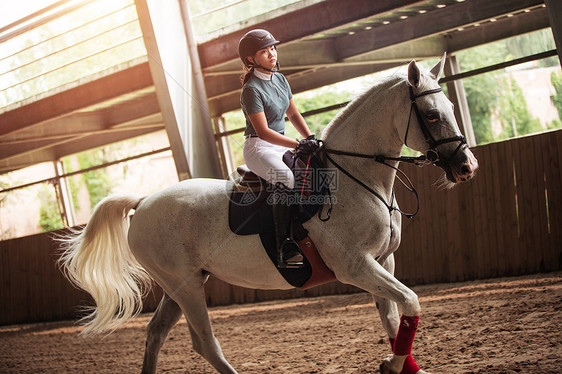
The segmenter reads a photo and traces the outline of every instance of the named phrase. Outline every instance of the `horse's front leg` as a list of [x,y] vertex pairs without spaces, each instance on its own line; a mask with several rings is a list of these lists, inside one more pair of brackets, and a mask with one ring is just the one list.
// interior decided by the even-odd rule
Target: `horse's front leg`
[[[351,262],[345,267],[335,273],[340,281],[354,285],[369,292],[381,302],[381,316],[384,315],[383,324],[390,337],[394,336],[393,349],[393,355],[388,359],[384,360],[380,370],[384,373],[401,373],[404,364],[410,355],[421,312],[421,308],[416,294],[394,277],[392,273],[379,264],[369,253]],[[398,312],[396,306],[404,313],[398,320],[397,316]],[[394,307],[390,302],[395,303]]]
[[[373,294],[377,309],[379,313],[383,327],[388,335],[392,351],[394,354],[394,344],[400,325],[400,317],[397,305],[395,302],[383,297]],[[426,372],[420,369],[411,354],[405,360],[401,373],[402,374],[427,374]],[[395,267],[394,255],[392,253],[382,265],[384,269],[388,271],[390,274],[394,275]]]

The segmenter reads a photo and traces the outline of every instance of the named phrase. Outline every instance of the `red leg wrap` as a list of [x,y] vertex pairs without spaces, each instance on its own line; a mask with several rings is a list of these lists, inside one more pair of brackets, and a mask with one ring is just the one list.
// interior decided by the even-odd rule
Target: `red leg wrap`
[[397,336],[394,343],[393,352],[397,355],[410,355],[412,347],[419,320],[419,316],[410,317],[402,315],[398,332]]
[[410,354],[407,358],[402,369],[401,374],[413,374],[417,373],[420,369],[413,358],[414,357]]
[[[409,354],[404,363],[402,370],[400,374],[413,374],[417,373],[420,369],[416,362],[411,354]],[[389,338],[390,342],[393,351],[394,353],[394,345],[395,339],[393,339]]]

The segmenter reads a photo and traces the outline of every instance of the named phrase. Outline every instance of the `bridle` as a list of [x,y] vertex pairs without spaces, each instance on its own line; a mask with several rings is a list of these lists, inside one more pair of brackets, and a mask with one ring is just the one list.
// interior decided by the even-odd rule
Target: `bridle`
[[[460,135],[442,139],[436,140],[429,129],[421,114],[416,101],[417,98],[432,94],[442,92],[441,87],[424,91],[416,95],[413,90],[413,86],[409,85],[409,89],[411,104],[407,127],[404,139],[404,144],[407,145],[407,139],[413,110],[417,118],[420,128],[429,147],[425,154],[418,157],[410,157],[406,156],[396,157],[389,157],[382,155],[373,155],[330,149],[323,147],[321,149],[325,154],[326,157],[335,167],[376,197],[385,205],[391,214],[395,210],[408,218],[412,218],[419,212],[419,199],[418,194],[411,181],[406,174],[395,166],[388,163],[385,161],[395,161],[411,163],[420,166],[430,163],[443,168],[449,168],[448,163],[457,153],[460,150],[467,146],[466,141],[464,136]],[[352,157],[372,159],[376,162],[389,167],[397,171],[397,176],[399,180],[409,191],[413,193],[416,199],[416,210],[412,213],[407,213],[394,206],[395,194],[393,189],[390,203],[387,202],[380,194],[353,175],[334,160],[329,154],[348,156]],[[453,153],[447,157],[440,152],[438,146],[451,142],[459,142],[459,144]],[[330,207],[325,218],[321,218],[321,209],[318,215],[322,221],[327,221],[330,217],[332,207]]]
[[[448,161],[454,158],[457,152],[467,145],[464,135],[460,135],[442,139],[436,140],[430,131],[426,123],[420,113],[416,100],[417,98],[436,93],[442,92],[441,87],[425,91],[415,95],[412,86],[408,84],[410,96],[411,105],[407,128],[404,139],[404,143],[407,147],[407,138],[409,131],[412,114],[412,110],[415,112],[420,128],[429,147],[425,154],[426,159],[432,163],[443,168],[448,166]],[[460,142],[458,146],[455,150],[449,157],[446,157],[436,148],[440,145],[456,141]]]

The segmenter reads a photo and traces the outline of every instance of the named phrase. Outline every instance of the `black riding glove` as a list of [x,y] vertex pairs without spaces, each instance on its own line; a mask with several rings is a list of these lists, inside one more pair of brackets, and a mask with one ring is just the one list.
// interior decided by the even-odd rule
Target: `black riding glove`
[[296,147],[297,154],[302,155],[307,155],[311,154],[315,152],[319,149],[321,145],[319,141],[315,138],[315,135],[311,135],[304,139],[300,140],[297,146]]

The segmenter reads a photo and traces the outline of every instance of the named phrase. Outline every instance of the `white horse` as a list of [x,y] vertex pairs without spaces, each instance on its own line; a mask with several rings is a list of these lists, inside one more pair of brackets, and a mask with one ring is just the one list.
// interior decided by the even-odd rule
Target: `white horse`
[[[142,373],[155,373],[159,351],[171,329],[183,313],[187,320],[193,348],[221,373],[237,373],[224,356],[212,330],[205,299],[204,285],[210,274],[233,285],[257,289],[292,289],[264,251],[258,235],[240,236],[232,233],[228,224],[228,209],[231,180],[193,179],[182,182],[149,196],[111,196],[98,203],[86,227],[65,240],[61,262],[70,280],[93,296],[96,306],[87,320],[85,333],[98,333],[112,330],[139,312],[144,286],[155,280],[166,293],[149,324]],[[373,295],[384,327],[394,345],[392,355],[382,361],[381,372],[393,373],[425,372],[412,367],[411,345],[421,310],[416,294],[394,277],[394,252],[400,244],[401,218],[392,194],[396,170],[388,165],[396,166],[404,143],[426,154],[427,158],[444,169],[450,184],[470,179],[477,168],[477,161],[466,145],[454,117],[452,104],[440,90],[437,80],[442,73],[444,58],[430,72],[422,71],[413,60],[408,66],[407,76],[397,74],[377,84],[346,107],[324,131],[322,139],[327,150],[343,151],[328,154],[330,160],[325,167],[339,166],[338,188],[331,193],[336,198],[330,220],[324,222],[315,216],[304,225],[326,264],[341,282],[359,287]],[[386,165],[375,161],[372,155],[386,155]],[[136,211],[129,225],[127,214],[132,208]]]

